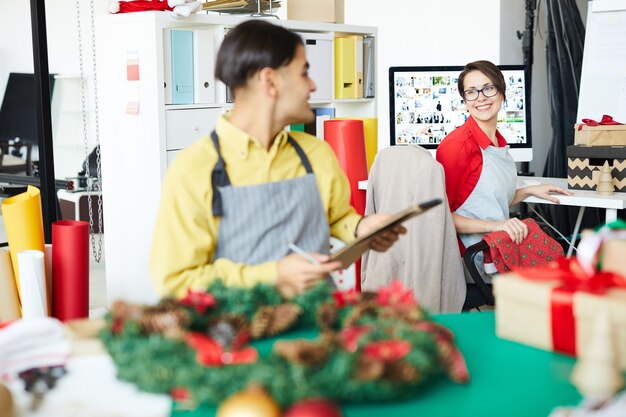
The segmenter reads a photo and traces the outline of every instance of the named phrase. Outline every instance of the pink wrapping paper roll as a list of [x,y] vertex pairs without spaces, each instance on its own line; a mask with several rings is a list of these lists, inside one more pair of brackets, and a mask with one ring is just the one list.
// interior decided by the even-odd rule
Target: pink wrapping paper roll
[[365,208],[365,190],[358,190],[358,182],[368,179],[363,120],[341,120],[335,119],[324,122],[324,137],[334,151],[341,167],[347,176],[350,184],[351,192],[350,204],[354,207],[359,214],[363,215]]
[[63,321],[88,317],[89,303],[89,223],[84,221],[63,220],[52,223],[52,270],[53,316]]

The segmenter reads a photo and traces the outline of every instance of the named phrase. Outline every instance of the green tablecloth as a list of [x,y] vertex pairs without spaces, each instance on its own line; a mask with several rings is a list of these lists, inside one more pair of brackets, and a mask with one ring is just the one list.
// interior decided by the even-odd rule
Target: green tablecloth
[[[471,377],[470,383],[466,385],[454,384],[443,377],[428,386],[422,387],[413,399],[405,402],[372,404],[353,404],[341,405],[345,417],[387,417],[391,416],[418,417],[546,417],[556,405],[577,405],[581,397],[569,382],[569,376],[575,360],[569,357],[536,349],[516,343],[496,338],[495,333],[495,316],[493,312],[479,313],[447,314],[435,316],[435,320],[449,328],[455,333],[457,342],[466,359]],[[193,411],[174,411],[171,417],[186,417],[215,416],[215,408],[203,407]],[[256,345],[263,356],[271,349],[272,341],[266,341]],[[290,335],[290,337],[304,337],[303,333]]]

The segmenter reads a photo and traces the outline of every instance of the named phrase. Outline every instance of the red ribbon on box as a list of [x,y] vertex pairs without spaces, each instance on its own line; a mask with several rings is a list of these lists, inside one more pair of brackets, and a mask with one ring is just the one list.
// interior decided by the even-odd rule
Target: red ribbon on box
[[561,285],[554,288],[551,295],[551,324],[553,345],[555,350],[563,353],[576,355],[576,343],[575,320],[573,312],[573,298],[575,292],[580,291],[603,296],[609,288],[626,288],[626,278],[618,274],[610,272],[597,272],[592,275],[587,274],[575,258],[563,258],[545,267],[523,269],[516,271],[522,278],[534,281],[559,281]]
[[593,126],[604,125],[622,125],[624,124],[613,120],[613,117],[608,115],[603,115],[601,121],[599,122],[593,119],[590,119],[586,118],[582,119],[582,123],[578,125],[578,130],[580,131],[581,130],[583,125]]

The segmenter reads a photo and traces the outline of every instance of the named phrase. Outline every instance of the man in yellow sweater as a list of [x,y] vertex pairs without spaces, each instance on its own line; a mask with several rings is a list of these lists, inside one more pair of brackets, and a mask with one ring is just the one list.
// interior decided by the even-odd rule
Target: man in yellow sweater
[[[248,287],[261,283],[274,284],[286,296],[292,296],[309,288],[340,267],[339,262],[328,262],[329,235],[348,241],[371,230],[387,218],[383,213],[362,218],[349,205],[349,184],[328,144],[303,132],[285,132],[285,125],[312,121],[315,115],[307,102],[316,87],[310,78],[302,38],[288,30],[261,20],[249,20],[229,32],[219,51],[216,64],[216,76],[234,91],[234,109],[218,120],[214,132],[180,153],[169,169],[164,182],[153,240],[150,267],[159,294],[181,296],[189,289],[202,291],[215,279],[222,279],[226,285]],[[376,239],[370,248],[380,251],[387,250],[406,229],[400,226]],[[289,250],[288,243],[293,243],[311,254],[318,262],[313,263]]]

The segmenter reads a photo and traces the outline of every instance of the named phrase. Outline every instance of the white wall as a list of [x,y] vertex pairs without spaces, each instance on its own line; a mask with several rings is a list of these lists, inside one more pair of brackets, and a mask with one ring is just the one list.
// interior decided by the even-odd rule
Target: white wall
[[[378,80],[379,148],[389,145],[388,103],[388,67],[396,65],[460,65],[476,59],[487,59],[502,64],[522,63],[521,41],[516,38],[516,30],[524,31],[525,21],[525,0],[484,0],[478,1],[456,0],[388,0],[382,4],[379,0],[345,0],[345,22],[349,24],[374,26],[378,27]],[[0,98],[3,94],[9,72],[33,72],[30,20],[30,2],[24,1],[0,0]],[[541,175],[552,133],[550,123],[546,68],[545,49],[547,22],[544,2],[539,2],[537,35],[534,39],[534,55],[532,101],[532,116],[534,159],[530,165],[531,171]],[[46,0],[49,64],[51,73],[75,75],[79,74],[75,0]],[[75,174],[83,153],[82,127],[76,120],[70,120],[70,126],[63,125],[64,135],[55,135],[55,166],[57,177]],[[81,1],[81,19],[86,75],[91,75],[89,1]],[[109,0],[94,0],[95,15],[105,13]],[[587,0],[576,0],[584,21],[587,9]],[[70,92],[70,100],[79,100],[75,86]],[[90,147],[93,142],[93,132],[90,126]]]
[[[461,65],[477,59],[486,59],[497,62],[499,58],[500,40],[500,0],[482,0],[478,2],[469,2],[465,0],[388,0],[383,3],[377,0],[345,0],[345,23],[378,27],[377,49],[378,47],[377,88],[379,123],[379,149],[389,145],[389,102],[388,71],[391,66]],[[492,26],[483,22],[495,22]]]
[[[524,32],[525,26],[525,0],[484,0],[478,1],[456,0],[388,0],[382,5],[378,0],[345,0],[345,23],[378,26],[378,76],[379,149],[389,145],[389,127],[388,70],[389,66],[414,65],[462,65],[475,59],[486,59],[498,64],[523,64],[521,41],[517,38],[516,31]],[[531,102],[531,116],[534,158],[530,165],[530,170],[541,176],[552,134],[547,86],[546,53],[547,25],[545,0],[535,12],[539,17],[534,40],[534,57]],[[587,0],[576,0],[584,21],[586,17]]]

